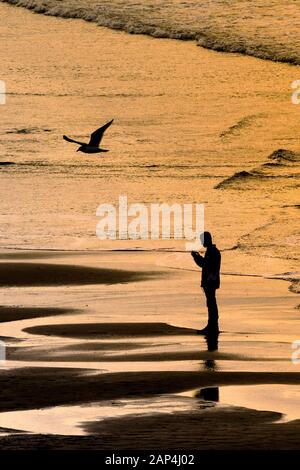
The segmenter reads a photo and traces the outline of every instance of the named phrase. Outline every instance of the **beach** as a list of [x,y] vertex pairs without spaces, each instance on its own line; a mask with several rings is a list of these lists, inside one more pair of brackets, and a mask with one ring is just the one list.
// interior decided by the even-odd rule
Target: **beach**
[[[197,47],[195,43],[115,31],[80,19],[49,17],[0,2],[1,36],[5,44],[1,51],[2,76],[7,88],[6,104],[1,107],[0,212],[1,222],[0,257],[0,337],[7,356],[0,369],[0,449],[100,449],[110,450],[133,449],[137,441],[141,449],[180,449],[217,450],[240,449],[298,449],[300,426],[299,406],[300,364],[292,359],[292,344],[299,339],[299,204],[298,197],[300,156],[298,137],[299,108],[291,103],[291,82],[299,78],[298,66],[236,54],[227,54]],[[206,324],[207,316],[204,296],[200,286],[200,274],[182,240],[99,240],[96,235],[98,204],[117,202],[120,195],[126,195],[131,203],[201,203],[205,205],[205,227],[211,231],[222,254],[221,287],[218,292],[221,334],[212,342],[195,333]],[[63,133],[83,140],[97,126],[115,117],[115,122],[103,140],[111,152],[101,158],[77,154],[74,147],[62,140]]]
[[[7,346],[7,361],[0,374],[2,400],[0,413],[1,449],[131,449],[138,438],[140,449],[252,449],[294,449],[298,441],[299,431],[298,407],[300,380],[299,367],[291,362],[291,343],[294,339],[294,325],[298,318],[297,295],[288,291],[288,283],[282,280],[232,276],[224,276],[219,301],[222,314],[219,340],[210,342],[195,333],[205,322],[204,300],[200,297],[199,272],[164,267],[163,259],[168,264],[170,254],[136,253],[52,253],[48,259],[46,253],[34,253],[33,259],[25,252],[8,252],[7,259],[17,275],[4,292],[0,314],[0,336]],[[36,282],[37,269],[50,273],[57,272],[57,277],[49,275]],[[21,263],[27,275],[17,276]],[[90,274],[89,282],[78,273]],[[274,319],[281,328],[274,332]],[[2,261],[1,266],[4,271],[7,265]],[[236,439],[241,432],[244,438]],[[65,278],[59,278],[62,270]]]

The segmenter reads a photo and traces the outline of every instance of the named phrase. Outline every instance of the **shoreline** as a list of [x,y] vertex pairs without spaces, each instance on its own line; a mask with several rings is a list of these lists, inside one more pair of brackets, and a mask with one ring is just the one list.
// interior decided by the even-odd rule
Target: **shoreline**
[[[174,31],[166,26],[163,21],[159,24],[153,25],[147,21],[147,15],[145,18],[133,15],[123,19],[119,12],[113,13],[111,18],[106,12],[107,4],[102,8],[99,6],[100,13],[72,5],[62,5],[54,0],[48,0],[50,5],[40,4],[39,0],[1,0],[2,2],[12,6],[24,8],[34,13],[66,19],[75,19],[94,23],[101,27],[117,31],[121,31],[127,34],[143,35],[155,39],[165,39],[185,41],[194,41],[196,46],[220,53],[245,55],[249,57],[254,57],[258,59],[287,64],[294,66],[300,66],[300,58],[295,55],[294,51],[282,53],[279,49],[276,57],[273,57],[271,52],[267,46],[262,43],[261,47],[247,44],[247,38],[235,38],[234,35],[229,39],[227,45],[222,36],[222,29],[218,32],[218,23],[215,24],[216,30],[209,33],[204,26],[203,31],[194,27],[190,31],[182,29],[179,25]],[[230,30],[230,23],[226,28]]]

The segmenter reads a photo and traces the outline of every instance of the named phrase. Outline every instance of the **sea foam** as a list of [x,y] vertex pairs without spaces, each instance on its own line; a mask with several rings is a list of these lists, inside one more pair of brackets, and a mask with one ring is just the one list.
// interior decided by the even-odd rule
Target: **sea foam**
[[87,21],[93,21],[99,25],[136,34],[145,34],[159,38],[168,38],[184,40],[196,40],[199,46],[225,52],[236,52],[270,60],[300,64],[300,8],[294,1],[273,0],[266,3],[259,0],[248,1],[230,0],[211,0],[207,2],[193,0],[185,1],[174,0],[171,2],[167,0],[141,0],[137,1],[129,0],[70,0],[0,0],[17,6],[21,6],[46,15],[67,18],[80,18]]

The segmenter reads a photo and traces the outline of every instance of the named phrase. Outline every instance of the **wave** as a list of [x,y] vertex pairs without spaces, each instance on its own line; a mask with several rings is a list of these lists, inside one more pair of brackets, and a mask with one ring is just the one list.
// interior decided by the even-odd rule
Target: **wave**
[[241,119],[235,124],[231,126],[227,129],[220,133],[220,137],[222,138],[230,136],[238,135],[242,129],[249,127],[254,121],[255,121],[257,117],[262,115],[248,115],[250,116],[246,116]]
[[[290,286],[289,290],[294,293],[299,294],[300,292],[300,281],[298,280],[293,280],[292,284]],[[297,308],[300,308],[298,304]]]
[[253,172],[244,171],[240,171],[235,173],[231,176],[222,181],[215,186],[215,189],[223,189],[228,187],[232,187],[232,183],[233,184],[245,181],[245,180],[254,179],[260,176],[258,175]]
[[22,135],[33,134],[43,132],[51,132],[51,129],[45,128],[31,127],[27,127],[29,128],[17,128],[10,130],[6,131],[5,134],[13,134]]
[[215,189],[247,189],[247,185],[244,183],[264,181],[264,183],[267,179],[290,178],[299,178],[300,174],[299,173],[289,172],[292,168],[292,172],[296,166],[298,167],[300,163],[300,154],[295,152],[283,149],[278,149],[271,154],[268,158],[269,161],[249,171],[242,171],[235,173],[231,176],[223,180],[215,186]]
[[[284,280],[290,282],[289,291],[294,293],[296,294],[300,294],[300,272],[288,272],[280,274],[274,275],[267,277],[270,279],[277,279]],[[300,304],[294,307],[297,309],[300,309]]]
[[300,32],[298,27],[300,20],[300,11],[296,1],[290,0],[274,0],[270,3],[257,0],[251,2],[236,0],[229,2],[225,0],[212,0],[208,2],[201,2],[197,0],[191,0],[187,2],[175,1],[171,3],[166,0],[141,0],[137,1],[131,0],[125,2],[120,0],[0,0],[13,5],[25,7],[37,13],[65,18],[77,18],[97,23],[98,25],[120,30],[135,34],[144,34],[158,38],[167,38],[185,40],[195,40],[200,46],[218,51],[240,53],[270,60],[300,64]]
[[300,158],[299,154],[292,151],[287,150],[283,149],[279,149],[275,151],[267,158],[270,160],[274,163],[283,164],[300,162]]
[[[147,94],[148,93],[105,93],[99,94],[93,93],[95,94],[81,94],[81,97],[88,98],[114,98],[118,97],[123,98],[128,98],[153,97],[159,97],[164,96],[164,93],[159,93],[155,94],[151,93]],[[6,92],[6,95],[17,96],[41,97],[56,97],[60,98],[69,97],[78,97],[78,93],[48,93],[50,92],[44,93],[26,93],[10,92]],[[1,2],[5,0],[0,0]]]

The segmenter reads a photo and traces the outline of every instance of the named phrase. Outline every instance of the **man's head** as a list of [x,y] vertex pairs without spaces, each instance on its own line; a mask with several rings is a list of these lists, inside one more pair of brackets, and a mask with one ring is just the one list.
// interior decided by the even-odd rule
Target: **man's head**
[[206,231],[200,234],[200,240],[202,244],[204,247],[208,247],[212,245],[212,235],[210,234],[211,233]]

